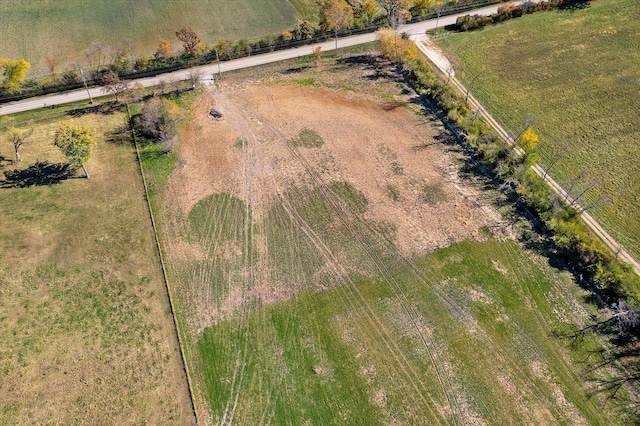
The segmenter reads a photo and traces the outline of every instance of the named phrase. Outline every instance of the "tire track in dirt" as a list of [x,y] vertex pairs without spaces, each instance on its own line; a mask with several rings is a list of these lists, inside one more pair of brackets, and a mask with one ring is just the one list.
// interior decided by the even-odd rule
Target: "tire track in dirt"
[[[268,176],[260,172],[264,169],[257,163],[260,157],[256,152],[256,148],[260,143],[260,137],[253,131],[251,126],[239,126],[238,123],[233,123],[237,134],[243,140],[241,154],[242,160],[243,188],[246,213],[245,218],[250,224],[252,231],[244,234],[249,238],[254,238],[261,248],[258,252],[257,264],[268,265],[268,242],[264,232],[258,232],[255,228],[255,222],[249,213],[252,208],[260,210],[264,208],[255,204],[263,201],[260,193],[253,190],[253,183],[264,182]],[[266,404],[261,417],[263,423],[269,424],[275,412],[278,395],[276,391],[284,381],[285,372],[281,371],[278,376],[277,372],[268,400],[274,402]],[[226,96],[218,91],[217,95],[221,103],[225,106],[227,111],[233,111],[238,117],[243,113],[229,102],[225,102]],[[247,276],[254,273],[252,265],[245,263],[242,275]],[[254,276],[251,284],[256,285],[262,276]],[[248,355],[248,340],[242,352]],[[249,283],[244,281],[243,292],[249,288]],[[244,249],[249,251],[249,243],[248,239]],[[237,405],[239,390],[236,394],[235,404]],[[246,319],[248,312],[243,312],[242,317]],[[259,315],[262,315],[262,311],[258,310]]]
[[[238,102],[219,90],[215,95],[216,100],[227,113],[223,125],[233,127],[235,134],[245,141],[239,151],[234,151],[240,161],[237,176],[224,184],[215,184],[215,188],[229,188],[230,193],[235,194],[234,185],[243,188],[238,197],[245,200],[244,229],[236,222],[235,238],[243,237],[244,258],[240,267],[241,282],[231,279],[224,281],[225,296],[208,287],[204,306],[214,306],[213,322],[233,314],[242,317],[241,328],[245,329],[249,312],[257,313],[262,322],[267,321],[261,309],[251,309],[254,303],[265,304],[274,300],[286,300],[302,289],[299,284],[309,283],[304,260],[293,245],[288,246],[290,263],[285,266],[273,264],[270,252],[270,242],[262,220],[270,203],[281,204],[283,209],[276,209],[275,220],[291,228],[285,228],[290,241],[296,241],[295,228],[302,232],[297,238],[302,238],[313,246],[325,265],[322,273],[327,275],[332,287],[337,287],[352,310],[361,310],[365,322],[356,322],[359,332],[367,333],[369,324],[380,347],[378,351],[384,355],[393,377],[401,377],[411,391],[414,404],[430,411],[434,419],[444,417],[456,424],[465,423],[465,415],[458,401],[458,394],[443,359],[442,346],[432,338],[416,306],[412,305],[400,282],[396,281],[386,260],[381,257],[383,251],[392,248],[397,261],[393,268],[410,266],[419,283],[429,284],[426,277],[419,275],[420,270],[410,257],[398,252],[387,233],[359,213],[351,210],[313,166],[313,161],[318,162],[318,158],[306,159],[307,151],[290,146],[287,136],[247,102]],[[348,266],[332,252],[322,236],[315,232],[312,223],[306,222],[287,194],[287,190],[296,186],[295,171],[305,175],[302,185],[315,187],[326,201],[328,208],[342,226],[340,233],[353,242],[371,265],[365,268],[384,279],[394,295],[425,351],[434,373],[434,383],[439,383],[446,406],[445,415],[441,412],[434,395],[429,395],[414,366],[399,348],[396,334],[375,313],[376,309],[356,286],[350,286]],[[246,329],[245,339],[239,354],[241,362],[237,362],[233,374],[240,382],[229,396],[224,414],[224,421],[234,418],[241,405],[245,363],[254,355],[248,353]],[[218,210],[216,217],[211,216],[206,224],[209,234],[217,235],[214,241],[207,246],[207,259],[219,261],[224,248],[214,222],[221,217],[228,221],[231,208],[227,199],[222,213]],[[277,385],[285,380],[285,372],[274,371],[272,386],[260,417],[266,422],[273,418],[275,406],[283,392]],[[197,273],[197,282],[191,285],[195,294],[207,287],[217,269],[202,267]],[[272,139],[287,154],[282,158],[271,158],[263,150]],[[295,285],[271,297],[272,284],[287,280]],[[449,228],[436,215],[434,226],[449,238]],[[275,176],[272,169],[283,164],[289,172]],[[267,90],[268,101],[271,108],[278,111],[272,93]],[[378,162],[386,160],[374,153],[371,157]],[[270,274],[274,274],[275,282],[266,284]],[[440,301],[446,304],[446,295],[439,294]],[[211,324],[210,318],[200,324]],[[417,213],[422,218],[422,210],[418,208]],[[229,264],[228,268],[230,272],[235,264]],[[284,116],[276,123],[288,119]],[[250,261],[248,256],[258,256]],[[290,164],[299,164],[290,169]]]
[[[351,230],[351,235],[369,255],[370,259],[374,261],[380,273],[391,285],[405,312],[410,319],[430,358],[444,394],[450,406],[450,412],[455,413],[454,418],[456,424],[464,422],[456,397],[452,390],[452,386],[442,363],[438,358],[432,338],[419,327],[416,319],[417,315],[415,311],[408,307],[408,300],[400,285],[395,280],[390,272],[383,262],[364,242],[351,224],[349,219],[345,217],[343,208],[335,202],[340,198],[331,192],[327,185],[302,155],[288,143],[286,136],[274,127],[267,124],[267,120],[259,115],[254,111],[249,111],[249,107],[246,103],[242,111],[267,126],[277,140],[282,141],[296,160],[303,164],[307,173],[312,179],[316,187],[321,189],[336,215],[347,229]],[[307,228],[306,234],[326,259],[335,265],[339,264],[330,251],[313,232],[307,224],[299,217],[293,217],[303,229]],[[370,321],[376,324],[379,330],[385,330],[383,326],[366,302],[362,294],[359,294],[361,306],[367,306]],[[406,366],[412,369],[410,364],[398,346],[393,345],[391,349],[399,366],[403,364],[395,354],[399,353]],[[411,376],[417,375],[414,369],[408,377],[409,381],[420,395],[428,391],[416,384]],[[382,239],[387,237],[382,236],[367,223],[363,221],[364,225],[376,235]],[[393,339],[386,333],[386,339]],[[353,290],[353,286],[347,286],[343,286]],[[408,265],[408,259],[402,259]]]
[[[395,364],[401,368],[407,382],[411,384],[416,392],[422,399],[425,407],[431,410],[430,405],[423,397],[428,391],[414,380],[417,374],[387,329],[378,319],[362,295],[357,293],[347,280],[348,273],[321,239],[297,212],[295,206],[291,205],[278,181],[271,176],[271,184],[276,188],[276,192],[279,202],[284,206],[289,218],[293,220],[313,244],[330,266],[330,272],[336,281],[340,283],[339,288],[347,290],[344,294],[349,298],[351,306],[355,309],[365,306],[367,310],[366,314],[369,323],[376,327],[378,336],[388,349],[382,353],[389,353],[394,356]],[[235,109],[235,113],[242,113],[250,117],[245,122],[258,121],[264,124],[267,120],[250,111],[246,105],[241,109]],[[287,138],[273,128],[269,128],[270,132],[280,141],[288,146]],[[289,151],[295,159],[299,161],[300,157],[295,151]],[[307,164],[307,173],[309,173],[309,165]],[[252,134],[254,140],[259,139]],[[359,300],[354,300],[355,295]],[[432,412],[435,419],[436,413]],[[257,144],[249,144],[254,147]]]
[[[339,266],[339,262],[334,257],[329,248],[325,246],[320,237],[316,235],[309,225],[298,213],[295,206],[291,205],[288,198],[284,195],[285,190],[280,185],[276,179],[271,179],[271,184],[276,188],[275,191],[279,201],[282,205],[289,218],[296,224],[313,244],[330,266],[329,269],[335,280],[344,284],[348,283],[347,278],[348,272]],[[395,353],[399,351],[398,347],[391,347],[389,343],[389,336],[384,334],[384,329],[378,321],[377,325],[378,335],[382,337],[387,347],[387,353]],[[369,322],[374,325],[374,317],[369,309],[368,316]],[[249,119],[257,117],[249,113],[247,109],[243,109],[238,112],[250,115]],[[358,305],[351,299],[351,305],[355,310]],[[402,365],[398,359],[396,359],[396,365]],[[412,377],[405,371],[404,373],[406,377]],[[297,253],[291,253],[295,259]],[[418,390],[420,396],[423,393]],[[290,235],[292,239],[294,235]],[[281,135],[276,135],[281,138]]]
[[[442,362],[438,358],[435,348],[435,343],[428,333],[423,332],[416,319],[418,316],[414,310],[410,308],[407,297],[399,284],[395,279],[382,260],[369,247],[361,238],[357,230],[353,229],[349,222],[344,216],[340,207],[333,205],[334,210],[345,226],[352,229],[352,237],[358,241],[362,247],[369,255],[376,265],[380,273],[391,285],[395,294],[400,300],[402,308],[410,319],[414,328],[419,336],[436,372],[437,379],[453,413],[457,413],[462,421],[462,416],[454,393],[451,386]],[[313,179],[321,185],[325,185],[317,175]],[[331,205],[331,197],[327,195],[327,199]],[[325,190],[330,193],[330,189],[324,186]],[[403,258],[404,262],[408,265],[407,259]],[[403,257],[398,252],[398,256]]]

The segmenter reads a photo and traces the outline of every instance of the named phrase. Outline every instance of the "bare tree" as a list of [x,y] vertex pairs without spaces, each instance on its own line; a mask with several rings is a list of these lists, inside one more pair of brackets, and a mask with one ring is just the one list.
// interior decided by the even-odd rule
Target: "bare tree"
[[116,102],[119,102],[119,95],[123,93],[128,89],[130,85],[129,81],[121,79],[117,74],[110,70],[103,78],[103,82],[104,86],[102,90],[106,93],[113,94],[115,97]]
[[189,77],[188,79],[191,84],[192,89],[196,89],[199,85],[203,76],[203,72],[202,69],[192,69],[189,73]]
[[448,85],[449,84],[451,79],[454,74],[455,71],[452,65],[451,64],[447,64],[445,70],[447,77],[446,85]]
[[514,138],[514,140],[519,140],[522,136],[529,128],[533,128],[536,123],[536,118],[534,114],[530,112],[524,116],[520,129],[518,133]]
[[466,93],[465,94],[465,104],[468,104],[468,100],[470,96],[470,93],[471,89],[477,80],[482,74],[484,71],[484,67],[481,67],[481,68],[477,70],[472,74],[470,79],[465,89]]
[[160,96],[164,95],[167,87],[167,82],[166,80],[161,78],[156,86],[158,90],[158,95],[160,95]]
[[409,11],[410,4],[409,0],[377,0],[378,5],[385,11],[387,22],[390,28],[396,31],[403,22],[411,18]]
[[174,88],[176,93],[179,94],[181,93],[181,81],[179,78],[175,77],[170,77],[167,82],[170,85]]
[[577,205],[578,204],[580,199],[587,193],[595,187],[599,186],[600,185],[600,181],[597,177],[590,179],[590,180],[587,184],[576,196],[572,197],[574,199],[570,202],[569,207],[573,207]]
[[56,79],[56,67],[58,66],[59,62],[57,58],[52,56],[46,56],[44,60],[48,70],[49,75],[54,82]]
[[571,181],[567,190],[566,191],[566,195],[565,200],[568,200],[568,197],[570,197],[573,190],[576,186],[582,179],[588,175],[588,171],[587,169],[583,169],[579,174],[575,176],[573,180]]
[[195,57],[199,51],[199,48],[201,44],[201,39],[194,30],[190,27],[183,27],[175,33],[177,38],[183,43],[183,47],[186,53]]
[[551,169],[555,164],[566,156],[569,151],[569,145],[567,141],[565,141],[560,143],[558,149],[554,150],[551,157],[546,166],[543,170],[543,174],[542,178],[545,179]]
[[84,54],[87,61],[88,66],[92,73],[95,73],[102,68],[104,61],[104,53],[105,49],[102,43],[96,42],[89,48],[84,50]]
[[155,139],[165,144],[169,152],[171,151],[177,131],[177,124],[181,117],[181,113],[178,107],[170,100],[154,98],[147,103],[142,110],[140,123],[143,131],[148,137]]
[[128,51],[131,62],[131,63],[135,63],[137,60],[137,47],[136,43],[132,40],[129,39],[124,41],[124,45],[125,45]]
[[602,195],[597,198],[588,204],[585,205],[581,205],[577,212],[581,214],[582,212],[590,210],[598,207],[612,205],[613,203],[610,198],[605,195]]
[[25,145],[28,140],[32,135],[34,130],[33,128],[27,131],[16,129],[18,128],[10,127],[8,128],[9,134],[9,139],[13,146],[15,154],[15,160],[17,164],[21,159],[19,151],[22,146]]

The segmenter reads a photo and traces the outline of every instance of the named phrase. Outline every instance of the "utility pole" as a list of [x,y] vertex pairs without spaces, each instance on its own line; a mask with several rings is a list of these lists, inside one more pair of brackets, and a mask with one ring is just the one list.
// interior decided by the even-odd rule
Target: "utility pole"
[[221,78],[221,74],[220,61],[217,47],[214,47],[214,50],[216,54],[216,58],[218,67],[218,77]]
[[82,80],[89,97],[90,103],[91,104],[93,104],[93,102],[91,94],[87,85],[85,77],[83,71],[82,67],[80,70]]

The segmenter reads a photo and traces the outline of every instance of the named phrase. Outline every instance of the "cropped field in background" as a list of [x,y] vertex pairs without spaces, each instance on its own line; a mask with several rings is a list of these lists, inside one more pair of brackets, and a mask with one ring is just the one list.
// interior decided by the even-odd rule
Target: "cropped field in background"
[[[110,60],[110,48],[120,48],[127,40],[133,43],[139,55],[150,55],[155,51],[161,38],[169,40],[177,50],[181,46],[175,35],[175,31],[184,26],[190,26],[208,43],[214,43],[221,39],[242,39],[280,32],[295,26],[297,11],[288,0],[201,0],[171,1],[157,0],[116,0],[104,1],[92,0],[79,2],[75,0],[58,0],[54,1],[26,0],[26,1],[0,1],[0,57],[25,58],[31,62],[36,71],[46,71],[44,60],[47,55],[57,58],[62,65],[62,71],[67,65],[82,64],[85,60],[84,51],[93,46],[102,45],[105,59]],[[307,2],[297,2],[309,9]]]
[[541,164],[545,164],[566,145],[568,153],[551,169],[551,175],[568,188],[577,176],[587,171],[573,192],[578,194],[593,178],[601,182],[582,200],[585,205],[602,195],[611,199],[611,204],[596,208],[592,212],[608,231],[636,257],[640,259],[640,161],[640,128],[638,124],[640,67],[640,3],[634,0],[598,0],[583,9],[549,12],[517,19],[479,31],[452,35],[438,40],[438,44],[453,56],[458,77],[467,84],[473,81],[472,91],[478,99],[505,128],[518,131],[529,112],[535,117],[534,129],[540,134]]

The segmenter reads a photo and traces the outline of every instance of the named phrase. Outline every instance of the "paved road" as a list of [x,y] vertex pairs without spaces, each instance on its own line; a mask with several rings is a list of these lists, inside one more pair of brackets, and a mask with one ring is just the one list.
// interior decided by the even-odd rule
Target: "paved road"
[[[335,40],[301,47],[278,51],[220,63],[220,72],[226,72],[299,57],[312,54],[313,49],[319,46],[325,51],[335,50]],[[20,112],[27,111],[43,107],[90,99],[87,90],[82,89],[69,92],[5,104],[0,107],[0,116]],[[488,15],[496,12],[499,5],[494,5],[475,10],[431,20],[401,26],[399,31],[411,34],[422,34],[427,30],[447,25],[454,24],[457,18],[470,13],[482,15]],[[156,86],[163,80],[187,80],[194,69],[201,71],[202,75],[209,78],[213,75],[218,73],[218,64],[212,64],[188,69],[131,81],[135,84],[139,83],[146,87]],[[375,41],[376,37],[374,33],[340,38],[337,47],[341,48],[363,44]],[[92,97],[97,97],[105,94],[99,86],[88,89]]]
[[[147,87],[155,86],[164,81],[179,79],[188,80],[192,70],[199,70],[206,79],[219,72],[226,72],[294,58],[311,54],[314,48],[320,46],[323,51],[331,51],[335,49],[335,41],[331,40],[321,43],[268,53],[230,61],[222,62],[219,69],[217,64],[202,66],[132,81]],[[70,92],[25,100],[0,106],[0,116],[44,107],[89,99],[89,95],[86,90],[78,90]],[[488,15],[496,12],[500,5],[494,5],[475,10],[431,20],[401,26],[399,31],[408,33],[419,40],[426,30],[453,24],[458,17],[471,13],[481,15]],[[640,275],[640,264],[596,222],[588,212],[583,212],[582,216],[584,220],[605,243],[622,259],[632,265],[635,271]],[[338,48],[353,46],[375,41],[376,36],[372,33],[340,38],[338,44]],[[558,183],[545,174],[539,164],[532,167],[536,173],[543,177],[554,191],[571,202],[571,198]],[[505,130],[491,117],[477,100],[470,95],[471,101],[489,121],[505,140],[513,142]],[[422,43],[418,42],[419,46],[427,56],[431,55],[438,66],[442,67],[441,58],[433,57],[433,51],[429,51]],[[88,90],[93,98],[104,95],[102,88],[95,87]],[[465,91],[463,86],[452,74],[452,80],[460,90]],[[517,5],[523,1],[515,1]],[[448,69],[442,69],[446,73]]]
[[[616,256],[631,265],[635,272],[640,276],[640,263],[615,240],[589,213],[585,211],[580,215],[584,221],[607,245]],[[422,52],[445,74],[449,71],[449,66],[448,61],[435,49],[424,43],[427,37],[422,34],[412,37]],[[531,167],[560,197],[566,200],[568,204],[573,204],[577,210],[581,210],[580,205],[553,179],[548,175],[540,165],[536,164]],[[501,126],[472,95],[469,95],[469,100],[480,112],[505,141],[511,145],[515,143],[509,134]],[[462,93],[466,93],[466,89],[462,83],[451,73],[451,81]]]

